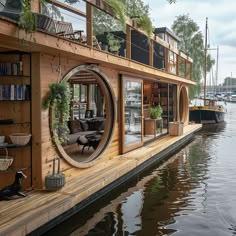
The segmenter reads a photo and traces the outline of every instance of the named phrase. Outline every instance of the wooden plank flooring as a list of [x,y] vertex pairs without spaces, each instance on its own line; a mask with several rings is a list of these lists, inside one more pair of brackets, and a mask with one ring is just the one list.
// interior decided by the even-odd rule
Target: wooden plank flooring
[[34,190],[29,192],[27,198],[21,198],[10,201],[0,201],[0,235],[25,235],[29,233],[68,210],[72,208],[77,204],[91,195],[114,181],[118,178],[127,173],[153,156],[163,150],[177,142],[189,134],[195,132],[201,128],[201,125],[193,124],[195,125],[189,125],[184,128],[184,136],[166,136],[163,138],[126,154],[118,156],[110,160],[104,161],[99,163],[94,166],[84,170],[81,174],[79,178],[70,179],[61,190],[54,192],[47,192],[43,190]]

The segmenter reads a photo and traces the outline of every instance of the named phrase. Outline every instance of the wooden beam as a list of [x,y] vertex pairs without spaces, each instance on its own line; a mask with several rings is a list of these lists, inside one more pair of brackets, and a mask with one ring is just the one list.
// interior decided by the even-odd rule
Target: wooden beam
[[149,40],[149,65],[153,67],[153,40]]
[[87,45],[92,46],[93,46],[93,38],[92,40],[93,36],[93,10],[91,5],[87,3],[86,4],[86,9],[87,15],[86,19],[87,35]]
[[32,94],[35,96],[32,96],[31,106],[32,128],[32,133],[34,134],[32,138],[32,185],[36,188],[42,188],[43,186],[42,175],[42,160],[41,158],[43,154],[42,153],[42,112],[41,114],[42,109],[39,109],[42,107],[41,94],[41,82],[40,57],[40,53],[32,53],[31,68],[32,72],[31,75],[31,84]]
[[126,28],[126,58],[131,59],[131,28],[132,27],[128,26]]

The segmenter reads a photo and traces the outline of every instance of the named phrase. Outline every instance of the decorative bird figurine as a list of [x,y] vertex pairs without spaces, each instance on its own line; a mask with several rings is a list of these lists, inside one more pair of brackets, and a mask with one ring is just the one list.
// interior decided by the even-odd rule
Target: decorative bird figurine
[[15,179],[14,183],[8,186],[7,186],[0,190],[0,200],[9,200],[13,199],[12,196],[17,195],[24,197],[26,197],[26,195],[22,192],[22,188],[21,183],[23,178],[24,180],[27,176],[21,171],[17,171],[19,172],[16,172]]

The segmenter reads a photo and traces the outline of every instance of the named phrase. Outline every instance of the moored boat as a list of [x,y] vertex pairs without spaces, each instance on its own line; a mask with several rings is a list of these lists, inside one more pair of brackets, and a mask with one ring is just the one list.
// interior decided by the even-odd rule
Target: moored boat
[[[207,50],[211,50],[208,47],[207,39],[207,35],[208,29],[207,18],[206,20],[206,24],[205,43],[205,60],[204,81],[204,93],[203,106],[194,106],[189,108],[189,121],[204,124],[208,124],[224,122],[224,118],[226,110],[225,109],[222,105],[217,105],[217,100],[211,99],[206,99],[206,84],[207,64],[206,66],[207,60]],[[219,49],[217,46],[217,71],[218,73],[218,53]],[[216,74],[217,77],[217,73]]]
[[206,99],[205,100],[205,105],[201,106],[196,106],[190,107],[189,116],[189,118],[190,122],[195,121],[193,122],[204,124],[208,124],[224,122],[225,110],[225,109],[222,105],[218,105],[216,100]]

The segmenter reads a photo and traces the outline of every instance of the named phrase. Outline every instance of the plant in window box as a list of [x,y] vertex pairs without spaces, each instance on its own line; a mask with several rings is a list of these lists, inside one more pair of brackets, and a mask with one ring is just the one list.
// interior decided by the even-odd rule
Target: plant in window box
[[43,104],[43,108],[46,109],[51,109],[54,111],[54,115],[53,119],[52,128],[55,134],[54,139],[56,138],[61,144],[65,142],[67,140],[67,136],[69,132],[68,125],[67,125],[70,118],[70,110],[71,94],[71,90],[68,82],[59,82],[61,83],[56,82],[49,85],[49,89],[50,89],[47,97]]
[[121,46],[121,39],[120,41],[117,37],[116,39],[115,37],[112,33],[108,33],[107,35],[107,39],[110,52],[114,53],[118,53]]
[[162,107],[160,105],[159,103],[159,105],[155,107],[151,107],[149,110],[150,114],[150,118],[153,119],[161,119],[161,114],[162,116],[163,111]]

